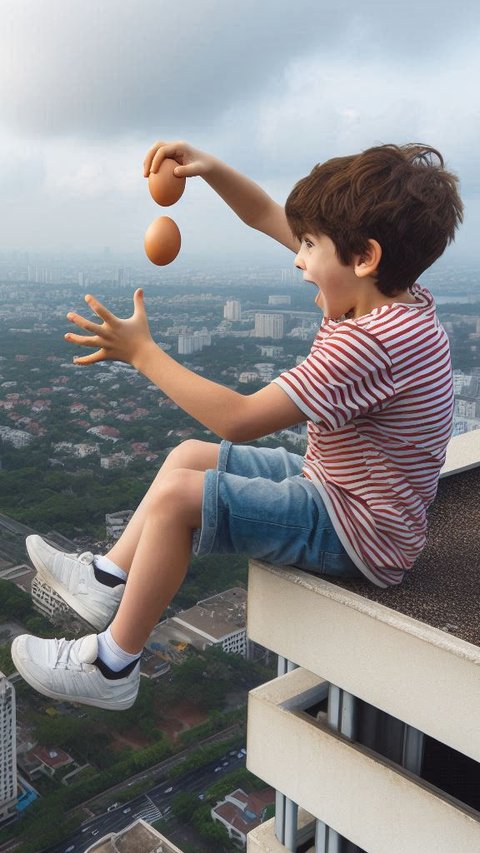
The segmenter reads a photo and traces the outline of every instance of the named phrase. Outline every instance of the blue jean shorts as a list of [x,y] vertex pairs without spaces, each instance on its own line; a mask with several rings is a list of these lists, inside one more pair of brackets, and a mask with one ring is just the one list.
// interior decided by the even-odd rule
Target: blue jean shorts
[[235,445],[223,440],[220,445],[217,469],[205,471],[201,529],[194,532],[193,555],[200,556],[211,553],[240,553],[277,565],[290,565],[326,576],[345,577],[364,577],[345,550],[331,522],[323,501],[313,483],[302,475],[303,457],[280,448],[274,449],[245,445]]

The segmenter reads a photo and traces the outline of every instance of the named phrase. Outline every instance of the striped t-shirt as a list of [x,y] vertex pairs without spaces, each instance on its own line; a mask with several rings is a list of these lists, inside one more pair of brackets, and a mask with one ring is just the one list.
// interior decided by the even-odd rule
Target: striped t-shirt
[[377,308],[358,319],[324,320],[307,358],[295,368],[283,373],[275,380],[308,418],[308,442],[303,472],[317,486],[341,541],[354,562],[371,581],[382,587],[400,583],[424,546],[426,537],[426,510],[435,496],[452,428],[454,397],[448,338],[436,315],[434,297],[425,289],[416,284],[411,290],[417,304],[394,303]]

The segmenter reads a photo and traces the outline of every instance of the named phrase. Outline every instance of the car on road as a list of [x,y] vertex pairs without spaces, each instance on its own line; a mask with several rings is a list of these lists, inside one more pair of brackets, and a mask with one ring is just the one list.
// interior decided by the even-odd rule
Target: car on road
[[75,845],[71,845],[63,852],[66,853],[73,853],[71,852],[75,850]]
[[220,765],[218,768],[217,766],[214,770],[215,773],[219,772],[223,769],[222,768]]
[[169,786],[162,792],[165,794],[171,793],[173,790],[173,786]]
[[114,803],[110,805],[107,809],[107,812],[110,812],[114,810],[120,806],[120,803],[118,802],[114,802]]
[[123,813],[126,814],[131,812],[131,808],[129,807],[123,809]]
[[94,829],[91,834],[93,835],[91,836],[95,836],[99,835],[99,831],[98,829]]
[[241,752],[240,751],[237,755],[237,759],[238,758],[240,759],[244,757],[243,753]]

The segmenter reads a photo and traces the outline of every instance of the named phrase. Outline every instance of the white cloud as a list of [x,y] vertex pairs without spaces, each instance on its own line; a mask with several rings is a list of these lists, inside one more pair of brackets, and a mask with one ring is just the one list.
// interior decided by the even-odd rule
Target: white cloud
[[[223,158],[255,179],[282,202],[295,181],[318,161],[383,142],[425,141],[439,148],[460,176],[465,199],[479,195],[478,143],[480,120],[476,82],[480,76],[478,2],[467,0],[454,9],[444,0],[391,4],[388,9],[377,0],[365,0],[361,7],[348,0],[315,3],[311,0],[241,0],[185,0],[180,7],[163,0],[40,0],[0,0],[0,182],[4,210],[0,232],[0,246],[22,245],[27,239],[51,246],[67,238],[128,248],[139,246],[139,235],[154,213],[141,172],[145,150],[159,135],[169,140],[181,136]],[[232,245],[238,224],[202,180],[197,181],[175,211],[193,248],[216,244]],[[465,231],[474,245],[473,217],[467,217]]]

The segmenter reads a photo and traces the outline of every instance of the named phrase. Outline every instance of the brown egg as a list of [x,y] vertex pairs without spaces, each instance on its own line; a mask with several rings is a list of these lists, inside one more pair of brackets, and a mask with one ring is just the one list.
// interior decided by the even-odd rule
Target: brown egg
[[178,164],[175,160],[167,158],[162,162],[157,173],[150,173],[148,180],[149,190],[152,197],[159,205],[165,206],[169,206],[177,202],[183,193],[186,181],[185,177],[179,177],[175,176],[173,170]]
[[181,236],[177,225],[171,218],[163,216],[155,219],[150,225],[145,233],[144,244],[146,253],[151,262],[157,265],[166,265],[172,262],[176,257],[179,252],[181,244]]

